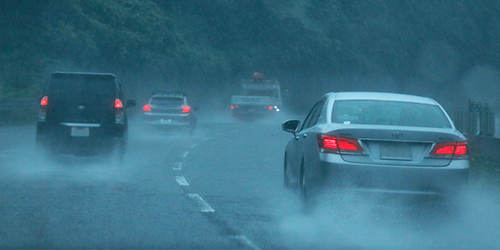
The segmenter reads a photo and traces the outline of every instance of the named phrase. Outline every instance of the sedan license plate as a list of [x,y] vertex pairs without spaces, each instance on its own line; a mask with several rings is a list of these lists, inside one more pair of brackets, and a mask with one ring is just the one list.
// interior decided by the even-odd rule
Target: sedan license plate
[[71,136],[78,137],[88,137],[89,135],[89,128],[87,127],[72,127],[71,130]]
[[380,158],[384,160],[403,160],[410,161],[412,160],[412,156],[411,149],[409,146],[405,145],[394,145],[390,144],[392,145],[381,145],[380,152]]

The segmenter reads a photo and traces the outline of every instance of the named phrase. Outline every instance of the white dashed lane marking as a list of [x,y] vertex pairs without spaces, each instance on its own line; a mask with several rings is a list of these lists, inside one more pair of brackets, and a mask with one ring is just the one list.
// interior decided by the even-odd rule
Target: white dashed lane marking
[[189,198],[193,200],[199,207],[202,213],[203,212],[215,212],[215,210],[206,202],[202,199],[202,197],[197,194],[190,193],[188,194],[187,194]]
[[183,169],[182,168],[183,163],[181,162],[176,162],[175,161],[173,170],[179,171]]
[[[181,187],[183,191],[199,208],[201,212],[211,216],[217,216],[214,209],[198,194],[189,192],[189,184],[186,179],[182,176],[176,176],[176,181]],[[235,240],[246,246],[251,249],[258,250],[261,249],[244,235],[236,235],[230,236],[230,238]],[[182,156],[182,157],[175,161],[173,170],[178,171],[182,170],[183,162],[183,158],[186,158],[190,151],[185,151]],[[194,143],[187,147],[192,149],[198,145]],[[211,138],[206,138],[201,140],[204,141],[208,140]]]
[[189,186],[189,184],[184,177],[180,176],[176,176],[176,181],[177,181],[179,185],[184,186]]

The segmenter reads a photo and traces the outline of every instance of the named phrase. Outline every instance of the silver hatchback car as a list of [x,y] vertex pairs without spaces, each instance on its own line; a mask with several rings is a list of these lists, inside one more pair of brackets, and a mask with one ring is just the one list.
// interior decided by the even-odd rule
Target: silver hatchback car
[[195,112],[198,108],[198,106],[192,106],[189,102],[186,93],[178,91],[154,91],[147,104],[143,106],[143,118],[145,124],[166,127],[178,127],[185,128],[192,135],[195,128],[196,128],[197,118]]
[[327,93],[315,104],[303,122],[296,120],[285,121],[282,125],[283,130],[292,133],[293,137],[286,146],[284,165],[284,183],[286,187],[299,188],[302,201],[307,201],[308,197],[327,187],[353,188],[357,190],[419,194],[441,194],[453,193],[468,183],[469,169],[467,140],[463,134],[456,130],[452,121],[443,108],[434,100],[430,98],[401,94],[368,92]]

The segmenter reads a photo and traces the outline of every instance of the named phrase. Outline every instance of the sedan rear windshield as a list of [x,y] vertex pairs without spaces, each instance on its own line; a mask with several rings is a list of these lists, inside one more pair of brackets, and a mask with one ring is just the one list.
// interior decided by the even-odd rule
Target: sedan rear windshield
[[332,114],[332,123],[357,124],[382,125],[409,126],[414,127],[452,128],[446,116],[440,107],[436,105],[409,102],[395,101],[364,100],[341,100],[335,101]]
[[184,98],[180,97],[152,97],[150,103],[152,105],[159,105],[176,106],[180,106],[184,105]]

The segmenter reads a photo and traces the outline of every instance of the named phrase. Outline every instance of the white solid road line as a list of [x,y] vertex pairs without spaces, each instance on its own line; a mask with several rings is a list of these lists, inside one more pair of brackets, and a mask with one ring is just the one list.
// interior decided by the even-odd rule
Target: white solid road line
[[180,184],[178,185],[185,186],[189,186],[189,184],[184,177],[180,176],[176,176],[176,181]]
[[185,158],[189,153],[189,151],[185,151],[182,157]]
[[198,204],[201,210],[201,212],[215,212],[215,210],[206,202],[197,194],[190,193],[186,195],[190,198],[195,201],[196,204]]

